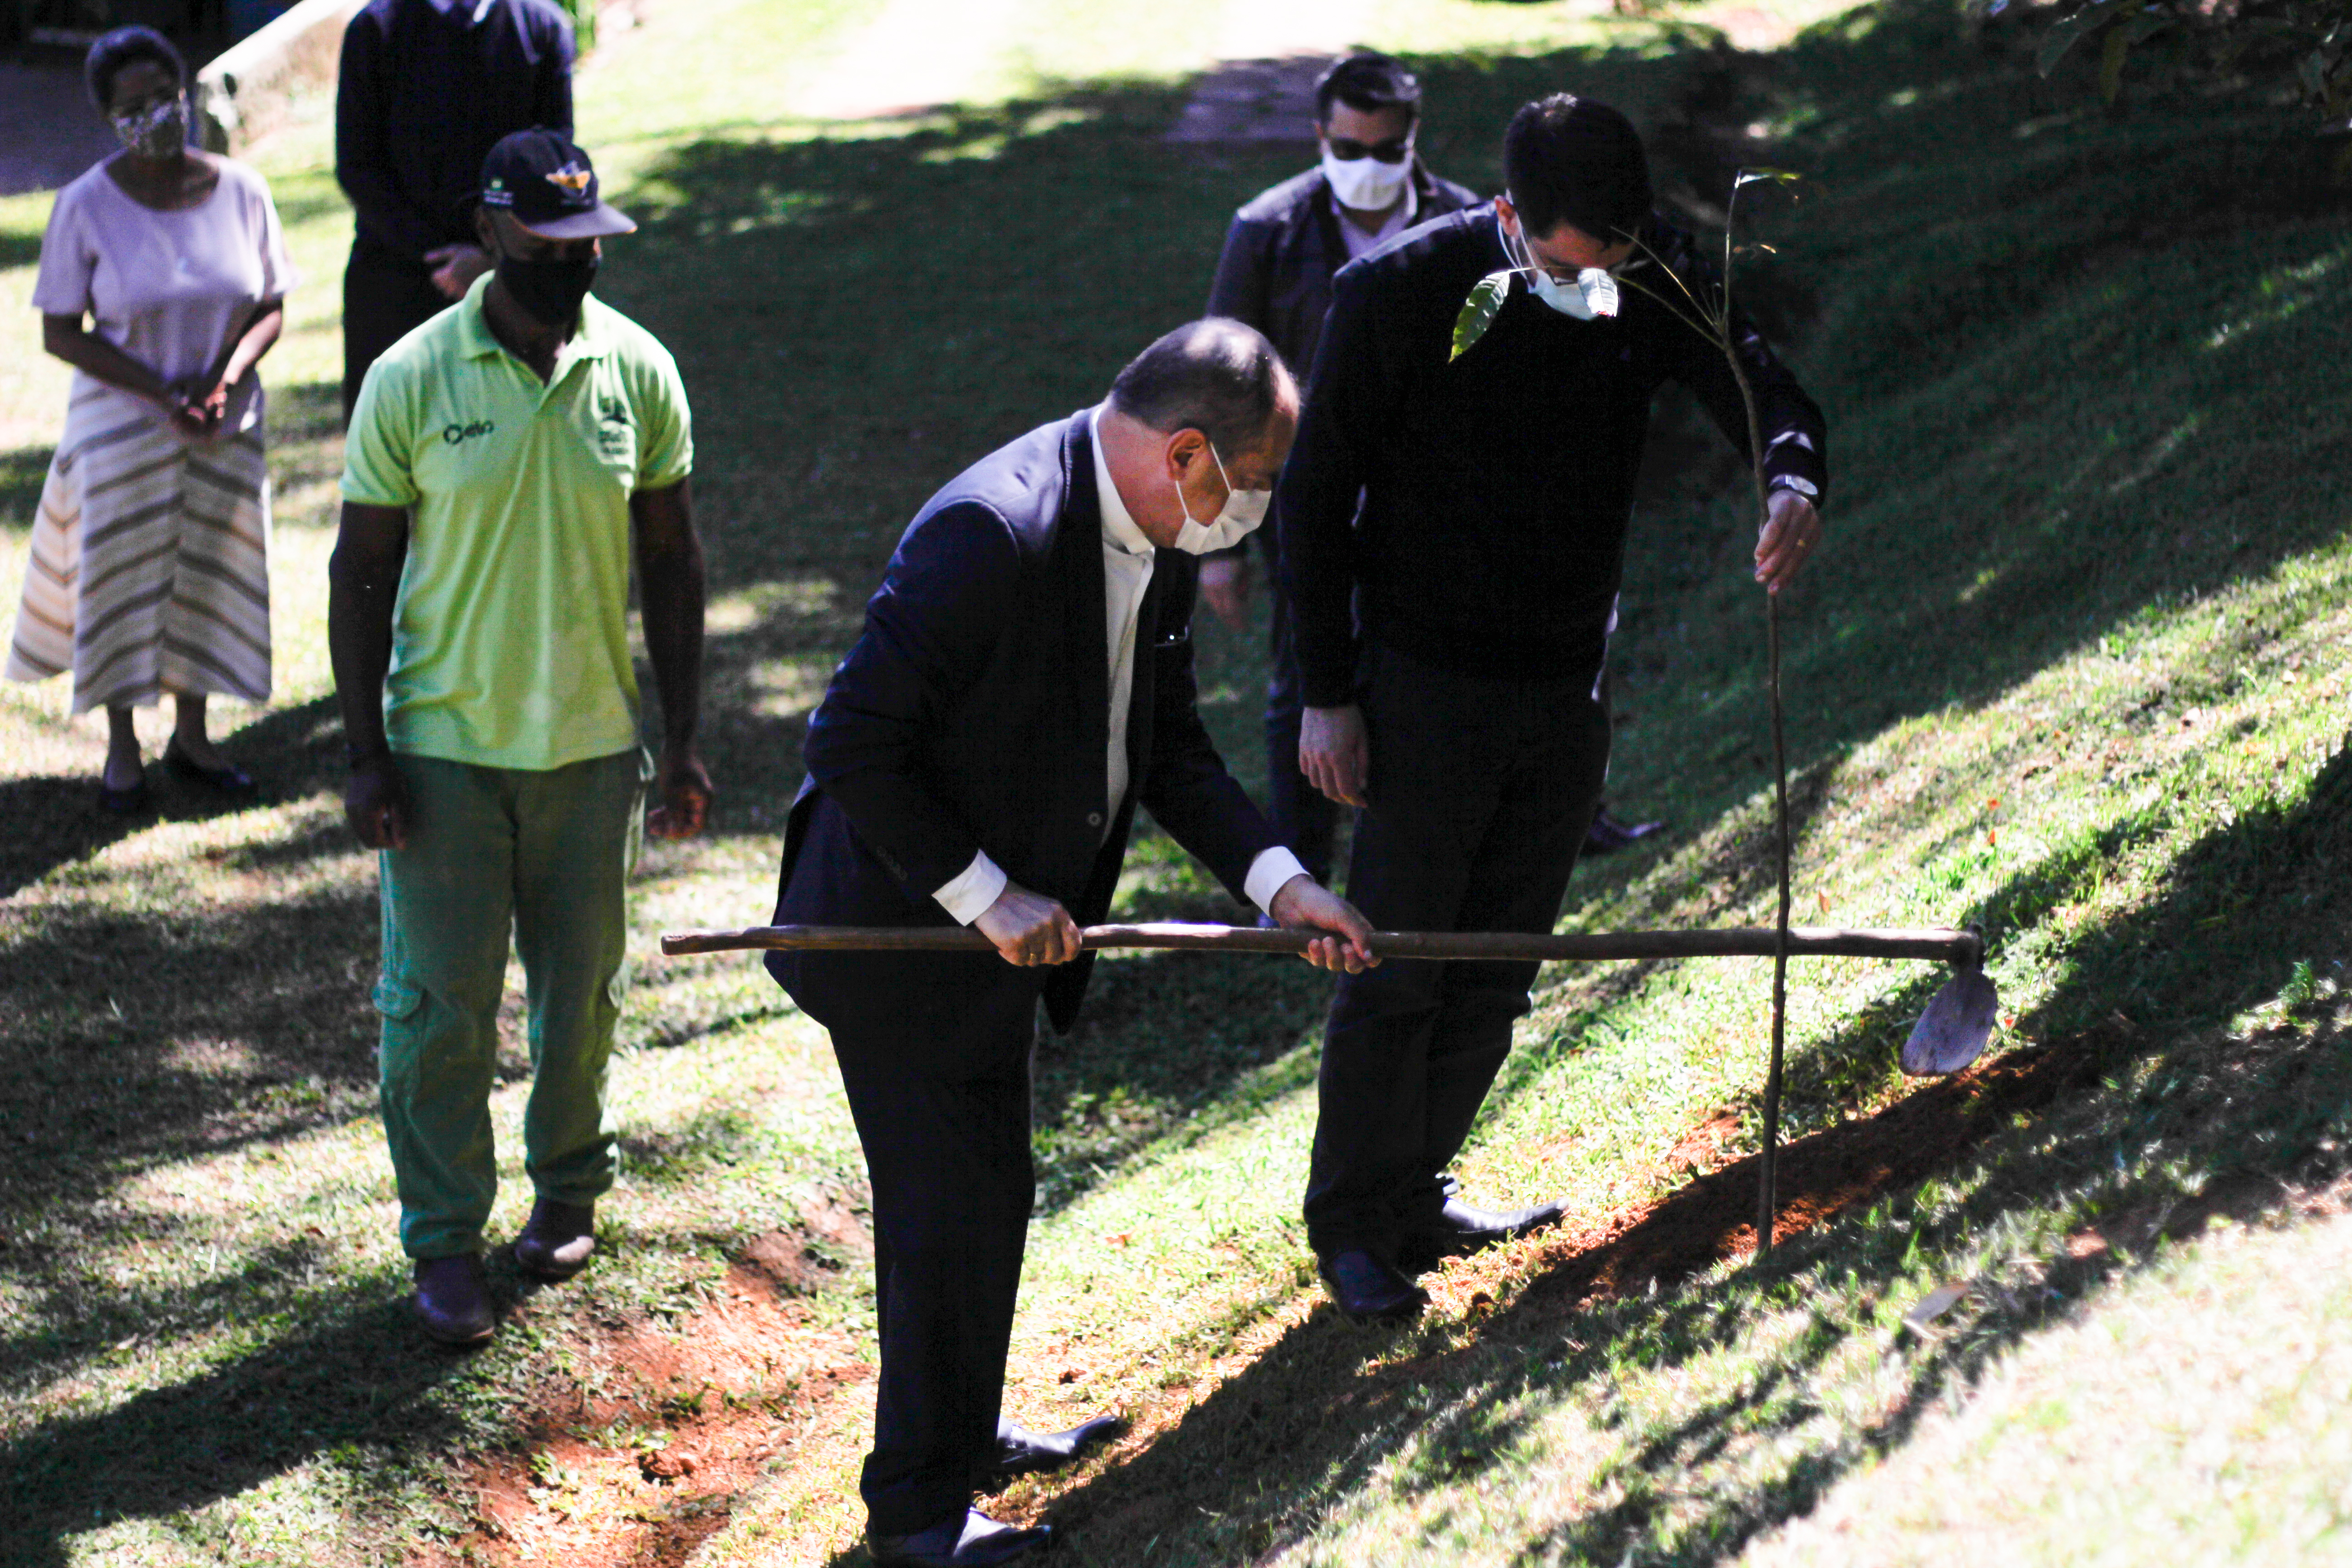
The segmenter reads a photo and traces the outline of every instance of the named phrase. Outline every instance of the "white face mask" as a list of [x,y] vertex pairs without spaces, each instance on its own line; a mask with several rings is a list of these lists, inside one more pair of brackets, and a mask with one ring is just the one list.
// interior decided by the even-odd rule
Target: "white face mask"
[[1187,553],[1197,555],[1235,545],[1262,523],[1273,495],[1270,489],[1241,490],[1234,489],[1212,442],[1208,447],[1228,490],[1228,500],[1215,517],[1204,526],[1192,517],[1180,483],[1176,487],[1180,506],[1186,519],[1172,546]]
[[1391,164],[1369,155],[1344,161],[1334,155],[1327,140],[1323,144],[1321,167],[1337,200],[1343,205],[1358,211],[1375,212],[1385,210],[1399,199],[1410,177],[1412,156],[1411,140],[1407,141],[1404,157]]
[[1552,310],[1586,321],[1601,317],[1615,317],[1620,311],[1620,296],[1616,279],[1609,270],[1593,267],[1581,269],[1573,282],[1560,281],[1538,266],[1524,239],[1505,229],[1502,234],[1507,255],[1518,267],[1526,269],[1534,294]]

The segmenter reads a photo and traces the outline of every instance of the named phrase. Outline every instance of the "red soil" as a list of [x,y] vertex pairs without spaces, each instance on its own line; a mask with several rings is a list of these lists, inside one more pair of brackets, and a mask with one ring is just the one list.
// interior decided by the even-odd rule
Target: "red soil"
[[[1874,1115],[1849,1121],[1782,1145],[1777,1162],[1775,1241],[1785,1239],[1937,1172],[2019,1112],[2036,1110],[2095,1075],[2098,1053],[2086,1039],[2014,1051],[1921,1089]],[[1750,1155],[1696,1178],[1651,1205],[1626,1210],[1592,1229],[1547,1234],[1538,1255],[1549,1268],[1528,1290],[1528,1302],[1572,1302],[1644,1290],[1653,1279],[1667,1287],[1733,1257],[1752,1253],[1756,1247],[1757,1157]],[[1669,1158],[1669,1164],[1699,1167],[1737,1122],[1726,1112],[1696,1130]]]
[[[561,1563],[571,1568],[675,1568],[728,1521],[732,1510],[830,1400],[873,1375],[845,1334],[814,1327],[808,1307],[793,1294],[811,1287],[820,1268],[806,1256],[801,1232],[781,1230],[755,1238],[724,1278],[716,1299],[667,1330],[641,1324],[577,1348],[583,1380],[562,1406],[545,1411],[527,1454],[486,1457],[472,1468],[475,1527],[444,1551],[419,1550],[412,1564]],[[812,1229],[848,1247],[865,1241],[854,1215],[835,1205],[807,1211]],[[666,1433],[662,1446],[606,1447],[595,1438]]]

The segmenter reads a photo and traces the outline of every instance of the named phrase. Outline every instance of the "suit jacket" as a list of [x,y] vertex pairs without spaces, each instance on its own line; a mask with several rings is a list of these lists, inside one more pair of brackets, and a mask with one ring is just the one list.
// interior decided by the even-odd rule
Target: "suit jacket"
[[[1107,914],[1138,804],[1241,900],[1249,867],[1276,837],[1224,768],[1197,715],[1190,624],[1198,566],[1191,555],[1161,549],[1139,610],[1128,736],[1131,784],[1114,812],[1108,805],[1108,685],[1103,548],[1089,416],[1086,410],[1028,433],[961,474],[929,501],[902,537],[854,644],[811,721],[805,749],[808,774],[787,825],[777,922],[916,926],[954,923],[933,896],[984,849],[1015,883],[1061,900],[1083,926]],[[811,1016],[830,1028],[948,1029],[970,1005],[974,990],[1014,983],[1039,985],[1057,1029],[1075,1021],[1093,955],[1049,970],[1013,969],[993,954],[771,953],[769,969]]]
[[[1206,313],[1236,319],[1264,332],[1304,385],[1333,295],[1332,278],[1349,260],[1328,178],[1318,166],[1265,190],[1234,214],[1219,259]],[[1480,203],[1475,191],[1434,175],[1415,154],[1411,176],[1417,197],[1415,226]],[[1278,565],[1279,529],[1271,518],[1255,532],[1255,542],[1267,558],[1279,616],[1284,614]],[[1237,545],[1222,553],[1238,555],[1244,547]]]

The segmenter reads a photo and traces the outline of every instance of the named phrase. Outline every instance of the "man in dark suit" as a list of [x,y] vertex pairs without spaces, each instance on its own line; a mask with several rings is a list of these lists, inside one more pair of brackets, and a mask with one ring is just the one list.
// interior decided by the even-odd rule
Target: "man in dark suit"
[[349,421],[368,368],[398,340],[466,294],[475,279],[492,267],[475,230],[474,210],[483,160],[502,137],[534,127],[572,133],[574,42],[570,22],[552,0],[372,0],[349,23],[341,47],[336,117],[336,174],[355,211],[356,233],[343,283],[344,415]]
[[1286,927],[1322,929],[1307,955],[1321,967],[1358,972],[1371,962],[1361,917],[1307,877],[1224,769],[1197,716],[1189,628],[1198,554],[1255,527],[1295,430],[1298,393],[1271,344],[1241,323],[1209,319],[1169,333],[1124,368],[1105,404],[1040,427],[976,464],[938,493],[907,530],[807,734],[808,775],[787,827],[777,922],[976,927],[998,950],[988,953],[805,952],[771,955],[771,973],[831,1035],[872,1178],[881,1353],[874,1446],[862,1473],[870,1548],[882,1565],[1000,1563],[1045,1546],[1045,1530],[1012,1530],[969,1508],[976,1488],[1010,1471],[1052,1468],[1112,1431],[1109,1420],[1055,1435],[1031,1435],[1000,1419],[1003,1376],[1032,1195],[1029,1062],[1038,999],[1060,1029],[1072,1025],[1091,967],[1077,929],[1107,913],[1139,805],[1233,890]]
[[[1709,283],[1687,237],[1654,216],[1644,153],[1631,123],[1606,106],[1562,94],[1522,108],[1505,138],[1507,198],[1426,225],[1340,274],[1277,505],[1304,689],[1301,770],[1331,798],[1359,806],[1349,890],[1381,929],[1550,931],[1606,773],[1611,722],[1598,694],[1653,395],[1670,378],[1690,386],[1737,449],[1750,445],[1740,385],[1724,355],[1659,301]],[[1467,1135],[1528,1004],[1536,964],[1397,963],[1339,981],[1327,1030],[1307,1226],[1334,1295],[1352,1316],[1410,1316],[1424,1299],[1410,1277],[1438,1259],[1556,1221],[1557,1205],[1497,1214],[1467,1206],[1444,1173]],[[1770,518],[1755,552],[1757,579],[1776,592],[1818,541],[1826,440],[1821,412],[1752,328],[1739,321],[1733,339],[1758,401]],[[1515,268],[1509,292],[1482,339],[1452,358],[1453,325],[1474,285],[1503,268]]]
[[[1209,296],[1208,314],[1236,319],[1261,331],[1292,366],[1309,367],[1331,295],[1331,279],[1341,267],[1414,226],[1477,204],[1475,192],[1433,174],[1416,151],[1422,90],[1416,76],[1390,56],[1365,50],[1338,60],[1318,79],[1315,89],[1318,165],[1260,194],[1234,214]],[[1278,529],[1261,529],[1255,542],[1267,553],[1272,661],[1265,717],[1269,816],[1278,834],[1317,879],[1328,882],[1339,808],[1304,780],[1297,764],[1300,711],[1297,664],[1276,551]],[[1201,564],[1201,596],[1228,625],[1241,626],[1251,576],[1245,550],[1213,554]]]

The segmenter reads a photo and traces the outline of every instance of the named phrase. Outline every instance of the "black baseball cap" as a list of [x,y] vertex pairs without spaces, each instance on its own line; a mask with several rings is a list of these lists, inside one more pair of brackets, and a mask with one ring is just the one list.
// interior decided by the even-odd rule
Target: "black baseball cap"
[[481,201],[485,205],[505,209],[523,228],[545,238],[562,240],[625,234],[635,229],[635,222],[600,200],[597,178],[588,156],[562,133],[541,127],[511,133],[495,143],[483,164]]

